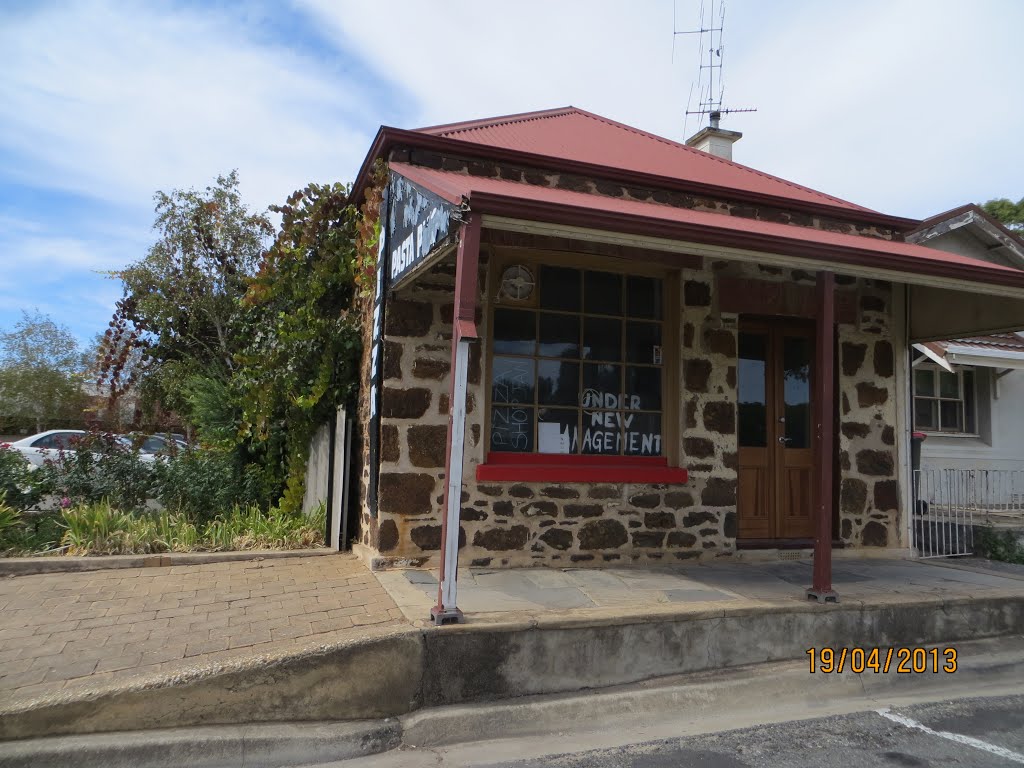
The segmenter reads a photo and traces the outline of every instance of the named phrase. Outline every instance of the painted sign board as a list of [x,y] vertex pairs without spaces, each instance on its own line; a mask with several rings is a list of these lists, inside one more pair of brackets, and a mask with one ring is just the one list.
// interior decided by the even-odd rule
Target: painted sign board
[[454,208],[451,204],[393,171],[389,180],[389,203],[387,235],[389,254],[387,276],[387,289],[400,288],[416,273],[428,267],[446,251],[441,246],[448,240],[452,227]]
[[373,302],[368,434],[369,444],[369,475],[367,502],[371,515],[377,515],[380,453],[380,416],[383,382],[384,326],[388,292],[408,282],[414,274],[428,267],[446,252],[445,245],[452,227],[454,206],[392,171],[381,204],[380,219],[382,225],[379,237],[375,293]]

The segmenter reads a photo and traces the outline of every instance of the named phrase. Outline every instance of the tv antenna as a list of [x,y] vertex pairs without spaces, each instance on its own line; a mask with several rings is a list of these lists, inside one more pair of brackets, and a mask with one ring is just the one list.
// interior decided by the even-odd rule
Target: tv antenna
[[[678,30],[676,22],[676,4],[673,0],[673,61],[676,38],[681,35],[698,35],[698,50],[699,68],[696,83],[691,82],[684,119],[684,135],[688,135],[688,123],[690,115],[708,115],[710,127],[718,128],[722,115],[743,112],[755,112],[757,108],[724,108],[724,82],[722,73],[725,49],[722,40],[725,15],[725,0],[701,0],[699,26],[693,30]],[[693,103],[695,84],[697,89],[697,103]]]

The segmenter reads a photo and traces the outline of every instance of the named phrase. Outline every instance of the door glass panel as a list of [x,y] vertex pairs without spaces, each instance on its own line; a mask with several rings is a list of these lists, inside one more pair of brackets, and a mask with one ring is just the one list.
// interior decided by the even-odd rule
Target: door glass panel
[[811,342],[807,337],[783,337],[783,383],[786,448],[806,449],[811,447],[810,428],[811,417],[810,394],[810,356]]
[[766,369],[767,339],[766,335],[740,332],[739,337],[739,357],[738,372],[739,424],[738,433],[739,445],[745,447],[765,447],[767,443],[767,426]]

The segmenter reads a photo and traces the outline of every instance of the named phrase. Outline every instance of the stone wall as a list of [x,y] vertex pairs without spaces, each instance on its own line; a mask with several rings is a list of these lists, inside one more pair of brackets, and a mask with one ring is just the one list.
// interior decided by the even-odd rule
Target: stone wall
[[[534,167],[440,154],[429,150],[397,148],[391,152],[389,160],[450,172],[510,180],[526,184],[642,202],[648,202],[712,213],[889,240],[899,239],[892,229],[858,220],[856,210],[850,210],[847,217],[812,214],[766,205],[754,205],[746,202],[639,185],[626,184],[606,179],[599,179]],[[822,204],[827,204],[830,199],[823,195]]]
[[[476,466],[484,461],[487,446],[483,437],[486,379],[480,367],[487,347],[486,257],[480,275],[479,343],[474,344],[471,361],[460,535],[461,561],[478,566],[504,565],[659,562],[728,556],[735,551],[738,453],[736,437],[737,335],[738,315],[718,312],[715,282],[718,275],[814,284],[810,273],[725,262],[674,272],[679,283],[678,350],[678,456],[691,475],[686,485],[522,482],[476,482]],[[364,513],[362,542],[373,550],[377,566],[435,563],[440,546],[447,419],[454,267],[448,260],[390,301],[385,321],[384,383],[378,520]],[[885,546],[897,543],[899,495],[895,472],[895,380],[893,346],[888,337],[892,289],[885,283],[843,278],[841,288],[858,294],[857,323],[839,326],[840,487],[840,538],[849,545]]]
[[[738,451],[736,442],[737,314],[719,311],[716,281],[722,275],[813,286],[813,272],[731,262],[704,262],[697,257],[646,253],[620,246],[581,246],[565,239],[560,250],[620,258],[635,258],[673,266],[679,297],[677,365],[679,402],[676,412],[676,445],[667,447],[691,473],[686,485],[553,483],[476,483],[476,469],[487,452],[483,432],[487,392],[480,360],[487,360],[487,257],[481,254],[479,342],[472,345],[460,535],[461,559],[475,565],[509,565],[670,561],[729,556],[735,551]],[[371,516],[366,506],[368,438],[362,429],[362,545],[379,566],[436,562],[440,547],[455,265],[449,258],[389,299],[385,316],[379,493],[379,516]],[[889,284],[837,276],[837,285],[858,297],[855,323],[839,325],[840,475],[837,479],[840,513],[839,537],[848,545],[891,546],[899,542],[899,495],[895,466],[896,381],[890,328],[892,295]],[[836,218],[506,164],[398,148],[390,159],[453,172],[512,180],[523,183],[876,238],[896,239],[895,232],[854,218]],[[529,248],[527,236],[495,233],[495,245]],[[360,414],[364,426],[369,415],[364,391]]]

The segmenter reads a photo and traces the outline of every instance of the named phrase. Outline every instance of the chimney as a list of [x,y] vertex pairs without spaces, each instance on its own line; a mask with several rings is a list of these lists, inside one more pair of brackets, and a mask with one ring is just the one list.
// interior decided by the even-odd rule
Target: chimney
[[686,145],[732,162],[732,145],[741,138],[743,134],[739,132],[726,130],[719,127],[721,113],[713,110],[710,114],[710,125],[704,128],[685,141]]

